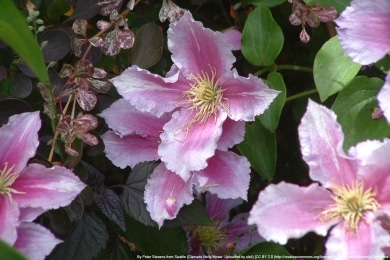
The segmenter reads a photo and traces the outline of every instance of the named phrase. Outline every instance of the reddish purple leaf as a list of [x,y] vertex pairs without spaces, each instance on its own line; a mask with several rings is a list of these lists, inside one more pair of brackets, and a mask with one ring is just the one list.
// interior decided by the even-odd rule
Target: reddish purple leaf
[[83,110],[88,111],[92,110],[96,105],[97,101],[97,98],[94,92],[87,90],[86,90],[79,88],[77,95],[77,101],[80,106]]
[[79,34],[84,36],[86,35],[87,27],[87,20],[83,19],[77,19],[73,22],[72,29],[76,34]]

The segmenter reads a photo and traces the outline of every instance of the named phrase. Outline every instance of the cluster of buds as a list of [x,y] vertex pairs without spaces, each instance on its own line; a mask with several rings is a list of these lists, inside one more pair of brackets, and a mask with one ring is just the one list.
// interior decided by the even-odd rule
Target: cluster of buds
[[335,8],[331,7],[323,7],[319,4],[307,5],[301,0],[289,0],[290,3],[292,3],[292,13],[289,18],[291,24],[297,26],[302,25],[302,30],[300,34],[300,40],[305,43],[309,42],[310,38],[309,34],[307,33],[305,28],[306,24],[313,28],[317,28],[320,24],[320,22],[328,22],[332,21],[337,18],[337,12]]
[[39,32],[40,32],[44,31],[45,27],[44,25],[44,21],[42,19],[38,18],[40,14],[41,13],[37,10],[35,10],[35,7],[33,3],[29,0],[28,0],[26,4],[26,6],[28,11],[28,15],[26,19],[26,20],[29,25],[29,29],[35,33],[36,36]]

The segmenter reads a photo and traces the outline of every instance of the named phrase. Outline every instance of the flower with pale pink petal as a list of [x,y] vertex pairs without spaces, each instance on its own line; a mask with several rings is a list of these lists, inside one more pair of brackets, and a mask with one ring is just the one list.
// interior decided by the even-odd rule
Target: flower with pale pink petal
[[206,212],[215,225],[213,226],[206,226],[196,225],[186,229],[190,248],[188,254],[191,255],[201,256],[208,255],[218,255],[223,256],[238,252],[264,240],[258,233],[254,225],[247,225],[247,221],[248,213],[240,213],[236,215],[231,219],[229,218],[231,210],[242,203],[243,199],[221,199],[216,195],[208,193],[206,195]]
[[0,128],[0,168],[0,215],[2,220],[0,226],[0,238],[16,248],[31,259],[44,259],[60,241],[49,230],[31,221],[46,211],[68,205],[86,186],[70,171],[64,167],[56,166],[48,168],[36,163],[27,164],[29,159],[33,157],[39,144],[38,137],[38,131],[41,124],[38,111],[11,116],[8,123]]
[[[209,158],[207,167],[199,171],[191,171],[189,179],[185,180],[180,176],[166,168],[166,164],[162,163],[155,169],[147,183],[145,190],[145,201],[152,218],[161,227],[165,219],[174,219],[182,206],[192,203],[193,197],[193,185],[198,192],[208,191],[217,195],[221,198],[239,198],[246,199],[250,178],[250,165],[246,158],[226,150],[242,140],[244,136],[244,121],[239,124],[227,119],[222,126],[226,134],[218,140],[218,148],[213,157]],[[171,119],[171,113],[164,113],[160,118],[149,113],[136,110],[127,100],[121,98],[100,114],[112,130],[105,133],[102,137],[105,147],[105,152],[108,158],[116,165],[122,168],[127,166],[134,167],[137,163],[159,159],[158,148],[164,125]]]
[[222,125],[228,119],[235,123],[241,124],[240,121],[253,121],[256,116],[264,112],[279,92],[270,89],[258,78],[251,75],[247,78],[239,76],[237,72],[231,69],[235,58],[232,53],[232,47],[222,33],[207,29],[199,22],[194,21],[190,13],[186,12],[177,22],[171,23],[168,32],[168,47],[171,52],[174,65],[165,78],[134,66],[127,69],[120,75],[111,79],[119,93],[138,110],[151,113],[158,117],[167,112],[173,112],[171,119],[164,126],[161,136],[161,143],[158,148],[158,154],[168,169],[178,174],[186,181],[191,177],[190,172],[204,169],[207,165],[207,160],[214,155],[219,139],[227,133],[222,133]]
[[352,60],[363,65],[367,65],[377,61],[390,52],[390,1],[386,0],[353,0],[348,8],[347,7],[335,21],[337,25],[336,29],[338,33],[341,45],[348,56],[352,57]]
[[355,256],[384,256],[383,247],[388,246],[390,241],[390,235],[382,226],[380,217],[390,213],[390,163],[388,156],[390,149],[390,138],[383,141],[368,141],[362,142],[349,149],[349,153],[345,154],[342,149],[343,133],[334,113],[328,109],[309,100],[307,111],[303,117],[299,129],[299,134],[303,158],[310,167],[310,176],[316,183],[303,187],[283,182],[276,185],[272,184],[259,194],[259,198],[251,210],[248,223],[257,225],[260,235],[266,239],[285,244],[289,238],[298,238],[311,231],[324,236],[330,231],[326,244],[326,256],[342,259],[348,259]]

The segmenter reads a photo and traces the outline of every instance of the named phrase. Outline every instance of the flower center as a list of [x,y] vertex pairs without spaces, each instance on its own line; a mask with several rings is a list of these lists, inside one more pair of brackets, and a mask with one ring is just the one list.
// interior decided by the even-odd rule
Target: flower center
[[17,173],[13,172],[15,165],[12,165],[14,166],[8,168],[8,162],[4,163],[4,167],[0,172],[0,194],[3,195],[7,195],[11,203],[12,201],[11,193],[23,194],[23,192],[19,192],[11,187],[12,185],[19,176]]
[[193,236],[197,239],[198,239],[200,243],[204,249],[207,254],[210,255],[214,254],[218,251],[223,248],[223,244],[227,239],[227,234],[221,230],[216,226],[196,226],[193,231]]
[[223,98],[223,90],[221,89],[219,84],[220,80],[215,78],[216,76],[216,69],[210,66],[211,76],[207,73],[201,70],[201,74],[191,75],[188,79],[193,83],[190,83],[190,89],[183,92],[182,98],[186,98],[186,104],[188,104],[191,109],[195,109],[196,113],[193,119],[184,126],[183,128],[187,130],[193,125],[197,123],[204,123],[208,120],[211,115],[217,116],[218,106],[221,106],[225,111],[229,113],[229,108],[222,102]]
[[363,181],[357,181],[350,186],[348,185],[339,185],[335,184],[330,188],[334,194],[331,198],[336,202],[325,210],[318,216],[319,220],[326,222],[333,220],[343,220],[345,225],[346,230],[356,233],[359,224],[362,219],[364,220],[364,213],[368,211],[374,211],[380,208],[380,204],[376,200],[376,194],[370,188],[365,190]]

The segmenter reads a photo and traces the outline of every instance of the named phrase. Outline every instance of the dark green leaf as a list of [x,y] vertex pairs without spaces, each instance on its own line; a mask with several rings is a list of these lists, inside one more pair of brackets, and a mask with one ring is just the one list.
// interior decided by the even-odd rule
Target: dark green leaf
[[272,102],[270,106],[263,114],[259,116],[261,122],[269,131],[273,133],[276,129],[279,123],[280,115],[286,100],[286,88],[284,83],[283,76],[277,72],[273,72],[269,74],[266,82],[269,87],[280,92],[273,102]]
[[185,233],[182,228],[178,227],[174,228],[164,228],[159,229],[155,227],[146,226],[139,222],[138,222],[131,218],[126,218],[126,224],[127,230],[126,236],[128,240],[134,242],[141,250],[144,254],[149,255],[186,255],[188,250],[187,242],[187,238]]
[[9,259],[16,260],[27,260],[27,258],[25,257],[15,249],[11,247],[7,244],[1,240],[0,241],[0,259],[4,259],[5,260]]
[[104,176],[100,171],[91,165],[87,163],[83,162],[81,162],[82,166],[83,166],[87,173],[87,180],[86,182],[90,188],[94,190],[99,188],[103,186],[105,177]]
[[213,221],[210,218],[206,212],[204,207],[200,201],[195,199],[190,205],[184,205],[180,210],[176,218],[172,220],[169,220],[164,222],[164,227],[184,226],[189,225],[198,225],[209,226],[214,225]]
[[260,66],[265,66],[272,65],[283,47],[284,37],[281,29],[273,18],[269,8],[263,5],[259,5],[248,17],[245,24],[242,34],[242,42],[241,49],[244,56],[250,63]]
[[113,238],[111,238],[105,250],[102,251],[96,258],[96,260],[128,260],[137,259],[135,255],[136,254],[131,251],[130,245],[127,244],[122,241],[117,237]]
[[76,222],[73,228],[70,233],[66,238],[64,242],[58,245],[54,250],[46,259],[65,260],[81,260],[90,259],[98,254],[105,247],[109,237],[106,227],[103,221],[94,215],[85,214],[80,220]]
[[74,142],[72,144],[71,148],[77,151],[78,152],[78,156],[73,156],[66,154],[66,157],[64,161],[63,165],[68,167],[69,168],[74,168],[77,166],[81,159],[83,152],[83,142],[81,139],[77,138],[76,138]]
[[135,44],[132,50],[131,63],[132,65],[136,65],[142,68],[148,68],[156,64],[160,59],[162,54],[163,46],[163,35],[161,27],[154,23],[149,23],[140,27],[137,31],[135,38]]
[[10,79],[11,79],[9,87],[9,91],[12,96],[15,97],[20,98],[24,98],[28,97],[31,93],[32,89],[32,82],[30,78],[26,77],[23,73],[17,72],[15,73],[10,74]]
[[126,228],[125,226],[124,215],[124,214],[119,197],[116,193],[111,190],[104,187],[101,187],[94,192],[94,198],[96,203],[102,211],[105,216],[113,222],[117,224],[124,232]]
[[242,155],[246,156],[250,163],[253,169],[263,178],[269,181],[272,180],[275,173],[276,161],[276,139],[275,135],[265,128],[258,119],[252,123],[247,123],[246,127],[246,131],[244,141],[237,146]]
[[337,36],[335,36],[326,42],[321,48],[315,57],[313,69],[315,84],[320,96],[321,101],[325,101],[330,96],[342,90],[356,75],[362,66],[354,62],[344,53]]
[[146,209],[146,205],[144,201],[144,193],[145,187],[147,180],[154,169],[158,164],[155,162],[144,162],[146,163],[141,163],[135,166],[131,173],[129,175],[124,185],[124,189],[121,198],[122,203],[126,213],[135,219],[146,225],[156,226],[156,223],[151,219],[150,214]]
[[48,82],[49,79],[42,53],[32,33],[29,29],[25,20],[16,8],[11,0],[0,0],[0,38],[22,57],[42,82]]
[[65,0],[52,0],[49,4],[47,10],[47,14],[48,18],[52,21],[58,21],[62,15],[68,11],[69,11],[70,7],[69,3]]
[[266,6],[271,7],[277,6],[287,1],[288,0],[243,0],[242,3],[243,6],[246,6],[251,4],[254,5],[259,5],[261,4]]
[[278,255],[277,259],[290,259],[291,254],[282,246],[278,244],[270,242],[263,242],[255,245],[247,250],[242,251],[240,255],[247,256],[257,256],[258,259],[266,259],[275,258],[275,260]]
[[337,121],[341,124],[345,137],[343,147],[346,150],[359,142],[370,139],[382,139],[390,136],[390,127],[384,118],[372,119],[372,114],[374,110],[378,106],[376,97],[383,84],[383,81],[377,78],[370,78],[363,76],[359,76],[354,79],[347,87],[340,92],[333,105],[332,108],[337,115]]

